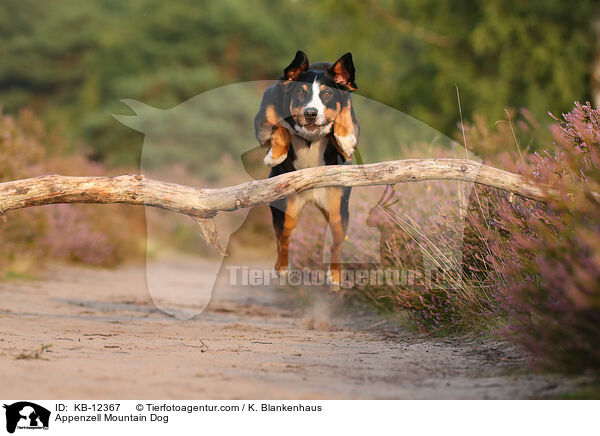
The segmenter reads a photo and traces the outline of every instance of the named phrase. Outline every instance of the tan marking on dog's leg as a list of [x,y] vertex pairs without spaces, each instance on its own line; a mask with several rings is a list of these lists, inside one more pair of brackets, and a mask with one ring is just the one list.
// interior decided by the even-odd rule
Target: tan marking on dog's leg
[[275,128],[282,119],[277,114],[273,105],[268,105],[265,110],[264,119],[260,123],[259,128],[257,134],[257,138],[261,147],[267,148],[271,146],[271,138],[274,126]]
[[356,127],[352,119],[351,106],[350,100],[348,100],[347,104],[340,112],[334,123],[333,129],[336,145],[339,151],[345,158],[347,160],[351,158],[355,150],[357,143],[357,136]]
[[266,114],[265,112],[267,122],[273,126],[276,126],[281,120],[281,118],[277,113],[274,107],[274,105],[268,105],[266,108]]
[[330,250],[330,267],[329,269],[332,286],[337,287],[341,284],[342,279],[341,264],[341,246],[345,238],[345,231],[342,223],[341,210],[341,203],[342,191],[339,189],[330,189],[328,193],[328,219],[333,241]]
[[264,164],[268,166],[275,166],[286,160],[291,140],[290,132],[285,128],[281,126],[275,126],[271,135],[271,147],[268,153],[264,159]]
[[275,266],[275,270],[280,273],[288,268],[289,256],[289,241],[292,230],[294,229],[297,223],[298,209],[298,200],[296,195],[289,197],[286,201],[286,208],[283,228],[278,236],[277,245],[277,258]]

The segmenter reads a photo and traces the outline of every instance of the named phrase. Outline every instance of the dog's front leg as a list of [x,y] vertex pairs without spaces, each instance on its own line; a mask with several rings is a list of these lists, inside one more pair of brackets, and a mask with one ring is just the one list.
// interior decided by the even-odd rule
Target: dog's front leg
[[332,236],[332,244],[330,250],[330,265],[328,276],[333,290],[338,290],[342,282],[341,259],[341,246],[345,239],[346,231],[342,218],[341,209],[341,191],[337,190],[330,190],[328,197],[328,221]]
[[340,112],[334,123],[333,132],[336,147],[340,153],[344,156],[345,160],[350,160],[356,148],[358,140],[358,128],[352,117],[351,101],[348,100],[347,104]]
[[290,197],[286,199],[286,204],[283,224],[277,234],[277,258],[275,266],[275,270],[280,274],[286,274],[288,269],[289,257],[289,246],[290,236],[297,223],[298,209],[298,199],[296,195]]
[[268,166],[275,166],[281,163],[286,159],[291,142],[291,137],[289,131],[283,127],[278,125],[273,127],[270,139],[270,149],[264,159],[264,164]]

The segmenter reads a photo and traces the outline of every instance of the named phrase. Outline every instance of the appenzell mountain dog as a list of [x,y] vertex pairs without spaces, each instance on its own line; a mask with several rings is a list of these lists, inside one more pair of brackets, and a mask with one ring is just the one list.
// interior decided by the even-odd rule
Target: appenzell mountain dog
[[[311,65],[305,53],[298,51],[293,61],[285,70],[279,81],[265,91],[259,111],[255,119],[255,132],[260,145],[270,148],[264,162],[272,167],[269,177],[309,167],[344,164],[350,161],[356,148],[359,134],[359,127],[351,102],[351,92],[357,89],[355,81],[355,70],[351,53],[346,53],[334,63],[320,62]],[[275,269],[279,274],[286,274],[288,269],[288,251],[291,232],[296,225],[299,214],[305,204],[313,202],[324,215],[330,227],[333,241],[330,251],[331,255],[328,278],[335,288],[341,283],[341,247],[346,235],[349,213],[348,206],[351,189],[343,186],[306,191],[275,202],[270,205],[277,242],[277,257]]]

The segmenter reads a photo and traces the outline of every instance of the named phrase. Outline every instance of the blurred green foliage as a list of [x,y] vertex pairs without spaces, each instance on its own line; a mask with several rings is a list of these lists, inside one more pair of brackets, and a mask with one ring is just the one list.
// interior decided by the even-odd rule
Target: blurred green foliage
[[455,84],[460,90],[464,118],[477,112],[491,120],[503,119],[505,106],[526,107],[543,120],[548,111],[559,113],[571,109],[573,101],[590,99],[589,70],[596,41],[590,26],[598,11],[593,0],[580,0],[575,4],[558,0],[524,2],[504,0],[466,0],[444,3],[432,0],[367,0],[360,2],[345,0],[222,1],[98,0],[82,2],[78,0],[4,0],[0,5],[0,104],[9,114],[30,105],[52,123],[64,123],[73,135],[91,145],[94,157],[109,164],[137,164],[142,140],[139,134],[118,123],[110,114],[129,111],[118,100],[125,98],[136,99],[160,108],[170,108],[202,92],[230,83],[276,78],[298,48],[307,52],[312,61],[336,59],[342,52],[353,51],[360,94],[389,105],[423,121],[446,134],[453,134],[459,119]]

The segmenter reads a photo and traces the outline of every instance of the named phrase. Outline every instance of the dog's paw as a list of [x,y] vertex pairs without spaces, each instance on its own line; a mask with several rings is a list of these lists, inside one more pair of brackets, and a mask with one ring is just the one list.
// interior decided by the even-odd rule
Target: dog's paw
[[287,279],[289,271],[290,270],[286,267],[282,268],[276,269],[273,270],[276,276],[280,278]]
[[348,158],[352,157],[353,154],[356,148],[357,142],[356,138],[354,134],[350,134],[346,136],[342,136],[334,135],[337,142],[340,148],[344,155]]
[[332,272],[329,268],[327,271],[326,282],[329,287],[330,291],[336,292],[340,290],[341,288],[341,281],[340,272],[338,271]]
[[264,159],[263,161],[266,166],[272,167],[278,165],[284,161],[287,157],[287,153],[284,154],[276,158],[273,158],[272,153],[272,148],[267,154]]

